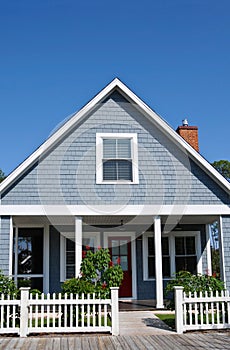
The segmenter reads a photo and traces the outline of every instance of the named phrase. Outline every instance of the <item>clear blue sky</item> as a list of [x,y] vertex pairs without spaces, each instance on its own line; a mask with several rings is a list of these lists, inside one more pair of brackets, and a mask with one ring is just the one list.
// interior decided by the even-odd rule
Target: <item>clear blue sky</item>
[[169,123],[175,129],[180,123],[187,116],[191,125],[198,125],[201,154],[211,162],[220,159],[229,159],[230,139],[230,0],[119,0],[115,1],[101,0],[84,1],[72,0],[0,0],[0,104],[1,139],[0,168],[7,174],[11,171],[38,147],[58,124],[69,115],[78,110],[108,83],[117,76]]

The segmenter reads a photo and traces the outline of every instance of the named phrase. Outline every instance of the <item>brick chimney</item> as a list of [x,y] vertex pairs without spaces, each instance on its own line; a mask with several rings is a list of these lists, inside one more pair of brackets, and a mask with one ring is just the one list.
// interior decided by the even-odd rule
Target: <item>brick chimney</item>
[[176,132],[187,142],[198,152],[199,152],[198,135],[198,127],[196,126],[189,126],[188,123],[187,119],[183,119],[185,120],[182,120],[182,126],[178,126]]

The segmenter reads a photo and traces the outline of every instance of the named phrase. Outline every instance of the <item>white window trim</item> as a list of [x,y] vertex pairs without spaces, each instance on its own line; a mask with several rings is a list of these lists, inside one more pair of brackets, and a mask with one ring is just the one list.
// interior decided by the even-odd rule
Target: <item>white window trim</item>
[[[75,233],[73,232],[67,232],[69,233],[64,233],[60,234],[60,282],[64,282],[67,278],[66,277],[66,238],[75,240]],[[82,238],[95,238],[94,243],[94,248],[97,249],[100,245],[100,233],[96,232],[88,232],[82,234]]]
[[[139,183],[138,160],[137,133],[97,133],[96,136],[96,184],[137,184]],[[119,139],[131,139],[131,149],[132,165],[132,169],[133,181],[123,181],[125,180],[118,181],[120,180],[114,181],[104,181],[103,178],[103,166],[102,162],[103,156],[103,139],[106,139],[104,138]]]
[[[197,259],[197,274],[201,274],[202,272],[202,259],[201,248],[200,231],[184,231],[176,232],[178,231],[174,231],[166,235],[161,235],[164,237],[168,237],[169,243],[170,266],[171,277],[163,277],[163,280],[168,280],[172,278],[175,274],[176,269],[175,264],[175,237],[186,236],[195,236],[195,243]],[[148,253],[147,255],[148,249],[148,237],[154,237],[154,232],[147,232],[143,234],[142,246],[143,248],[143,280],[146,281],[155,281],[155,278],[148,278]]]

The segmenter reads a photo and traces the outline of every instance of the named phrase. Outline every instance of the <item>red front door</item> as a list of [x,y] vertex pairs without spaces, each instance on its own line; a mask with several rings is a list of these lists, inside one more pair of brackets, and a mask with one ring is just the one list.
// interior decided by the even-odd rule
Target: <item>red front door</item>
[[112,262],[115,264],[119,263],[121,266],[124,273],[124,276],[122,284],[120,287],[119,293],[119,297],[132,297],[132,278],[131,255],[131,237],[126,236],[122,237],[118,237],[114,236],[116,237],[109,237],[109,246],[111,257]]

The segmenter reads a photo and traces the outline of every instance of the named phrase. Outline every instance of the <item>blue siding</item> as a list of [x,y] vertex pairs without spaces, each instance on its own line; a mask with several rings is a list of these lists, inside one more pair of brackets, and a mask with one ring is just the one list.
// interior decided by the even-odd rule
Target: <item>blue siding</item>
[[[36,164],[9,190],[3,194],[2,204],[73,204],[78,205],[119,204],[212,204],[229,203],[229,196],[191,160],[151,123],[131,104],[126,101],[119,93],[114,93],[109,98],[99,105],[97,109],[82,123],[72,130],[70,134],[48,154]],[[126,132],[137,133],[138,137],[139,169],[139,185],[96,185],[95,181],[96,165],[96,149],[95,145],[97,132]]]
[[9,217],[4,216],[0,217],[0,269],[5,275],[9,275],[9,248],[10,228],[10,217]]

